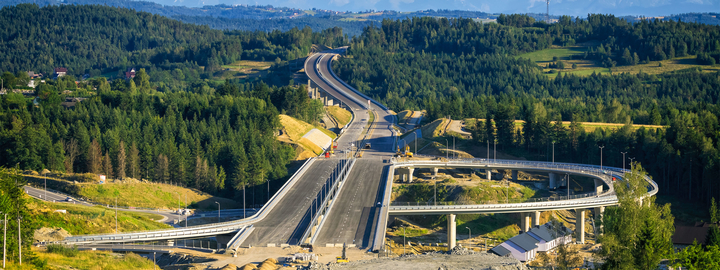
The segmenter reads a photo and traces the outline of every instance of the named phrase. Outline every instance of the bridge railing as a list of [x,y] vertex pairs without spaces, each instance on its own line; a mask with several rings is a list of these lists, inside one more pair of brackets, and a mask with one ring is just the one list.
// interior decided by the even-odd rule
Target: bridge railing
[[498,200],[476,201],[471,204],[466,204],[461,202],[451,201],[438,201],[437,203],[429,202],[399,202],[395,201],[390,204],[390,206],[418,206],[451,205],[472,205],[495,204],[522,203],[547,202],[572,200],[590,198],[596,197],[598,196],[597,192],[592,192],[590,193],[586,193],[567,196],[557,196],[537,198],[533,198],[523,199],[513,198],[506,200]]
[[66,238],[63,242],[70,243],[101,242],[111,242],[136,241],[145,240],[183,238],[216,234],[221,234],[239,230],[262,219],[278,203],[305,172],[315,160],[315,158],[310,158],[301,167],[281,188],[258,212],[248,218],[231,221],[182,228],[158,230],[129,232],[114,234],[94,234],[74,236]]

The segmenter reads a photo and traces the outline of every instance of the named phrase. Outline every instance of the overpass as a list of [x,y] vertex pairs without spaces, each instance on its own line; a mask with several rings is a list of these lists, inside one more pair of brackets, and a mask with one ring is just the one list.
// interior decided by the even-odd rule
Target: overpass
[[[389,109],[357,91],[341,80],[331,71],[331,64],[343,49],[337,49],[308,56],[304,69],[313,83],[354,113],[352,121],[341,130],[337,143],[339,150],[356,148],[355,157],[314,158],[307,161],[269,201],[255,214],[245,219],[178,229],[69,237],[64,242],[70,244],[90,244],[185,239],[212,236],[224,236],[231,239],[228,244],[234,246],[271,246],[309,243],[317,245],[336,246],[346,243],[371,250],[380,250],[383,246],[389,215],[414,215],[443,214],[453,217],[457,214],[470,213],[535,213],[537,222],[537,212],[560,209],[601,209],[605,206],[617,204],[610,177],[622,177],[626,171],[607,167],[603,170],[591,165],[532,162],[477,160],[397,162],[391,158],[397,143],[394,128],[395,116]],[[471,205],[441,205],[407,206],[391,205],[392,180],[396,172],[406,170],[407,181],[412,181],[413,169],[418,168],[431,168],[435,169],[443,167],[546,171],[554,179],[553,175],[566,173],[590,177],[596,180],[596,194],[586,198],[570,198],[560,201],[546,201],[508,204]],[[523,215],[521,222],[526,229],[530,222],[529,215]],[[651,186],[650,195],[657,193],[657,185],[647,178]],[[371,149],[360,150],[366,141],[372,145]],[[602,192],[603,184],[609,187],[608,191]]]

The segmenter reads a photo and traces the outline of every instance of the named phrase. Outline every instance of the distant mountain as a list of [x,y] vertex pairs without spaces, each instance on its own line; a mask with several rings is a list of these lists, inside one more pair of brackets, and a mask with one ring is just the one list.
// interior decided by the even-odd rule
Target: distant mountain
[[[545,0],[507,0],[503,1],[489,0],[442,0],[384,0],[362,1],[340,0],[265,0],[261,1],[253,0],[154,0],[154,2],[166,5],[181,5],[193,7],[222,4],[235,5],[266,5],[281,6],[299,9],[308,9],[312,8],[345,11],[361,12],[371,10],[394,10],[404,12],[411,12],[420,10],[439,9],[473,11],[479,11],[491,13],[545,13],[546,8]],[[617,16],[631,15],[636,16],[660,16],[672,14],[716,11],[720,11],[720,7],[717,0],[582,0],[551,0],[550,7],[550,14],[579,16],[584,17],[589,13],[598,14],[613,14]]]

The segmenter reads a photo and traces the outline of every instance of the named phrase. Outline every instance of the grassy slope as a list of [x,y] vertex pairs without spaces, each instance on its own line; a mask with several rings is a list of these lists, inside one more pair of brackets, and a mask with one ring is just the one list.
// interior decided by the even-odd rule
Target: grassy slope
[[[720,70],[720,67],[716,67],[704,65],[699,65],[696,61],[695,56],[685,56],[663,61],[652,61],[646,64],[641,64],[633,66],[618,66],[611,69],[600,66],[594,61],[590,60],[571,60],[572,55],[577,55],[584,54],[588,47],[582,46],[573,46],[569,47],[555,47],[543,50],[528,53],[516,56],[519,58],[527,58],[543,67],[552,62],[554,56],[565,63],[565,69],[555,69],[561,72],[583,76],[587,76],[594,73],[605,74],[616,74],[627,73],[636,74],[640,72],[651,74],[657,74],[696,67],[699,67],[708,72]],[[548,73],[551,69],[543,68],[544,74],[550,77],[556,77],[559,73]],[[573,63],[577,65],[576,69],[571,68]],[[659,62],[662,62],[662,67],[659,66]]]
[[[62,228],[73,235],[107,233],[113,233],[115,230],[115,211],[104,207],[97,206],[91,207],[73,204],[44,202],[37,200],[32,200],[28,207],[34,215],[35,220],[40,227],[57,228]],[[132,231],[172,228],[166,224],[153,221],[162,219],[162,216],[155,214],[136,212],[122,211],[118,211],[118,230],[127,232]],[[58,209],[67,210],[67,213],[58,213],[53,211]]]
[[348,123],[349,123],[352,117],[352,116],[351,112],[337,106],[330,106],[326,108],[329,114],[337,120],[340,126],[344,126]]
[[[152,261],[134,253],[127,253],[123,255],[115,254],[104,251],[80,251],[73,257],[69,257],[59,254],[47,252],[45,249],[33,248],[34,253],[39,259],[48,261],[46,270],[65,269],[119,270],[132,269],[157,269],[155,265]],[[24,263],[23,268],[12,266],[6,269],[35,269]]]
[[286,115],[280,115],[280,121],[283,126],[286,133],[289,137],[291,141],[300,145],[304,148],[311,151],[316,155],[322,153],[322,149],[313,143],[309,140],[301,137],[314,128],[316,128],[324,133],[334,139],[338,136],[331,131],[321,127],[317,127],[305,122]]
[[229,199],[219,197],[215,197],[205,193],[201,193],[196,190],[165,184],[155,183],[142,183],[114,184],[110,183],[101,185],[95,184],[83,184],[78,195],[89,199],[97,203],[114,205],[117,196],[119,206],[125,206],[155,208],[162,208],[177,209],[179,206],[184,208],[185,200],[185,196],[187,193],[187,203],[198,208],[215,208],[214,202],[217,201],[227,208],[237,208],[237,202]]

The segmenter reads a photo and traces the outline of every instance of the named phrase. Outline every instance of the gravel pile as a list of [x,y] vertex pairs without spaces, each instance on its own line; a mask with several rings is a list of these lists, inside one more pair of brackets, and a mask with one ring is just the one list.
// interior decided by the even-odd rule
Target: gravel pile
[[65,230],[61,228],[52,228],[42,227],[34,232],[34,238],[36,242],[48,242],[61,241],[68,237],[73,236]]
[[301,269],[308,270],[339,270],[362,269],[381,269],[404,270],[430,270],[451,269],[456,270],[460,269],[475,270],[528,270],[523,264],[514,258],[502,257],[493,254],[485,253],[476,253],[463,248],[457,250],[458,253],[468,253],[461,255],[455,255],[442,252],[422,254],[423,255],[411,255],[393,258],[383,258],[359,261],[354,261],[347,263],[330,263],[326,265],[318,263],[312,263]]
[[471,250],[464,248],[460,245],[456,245],[450,252],[450,254],[455,255],[466,255],[475,254],[475,252]]

